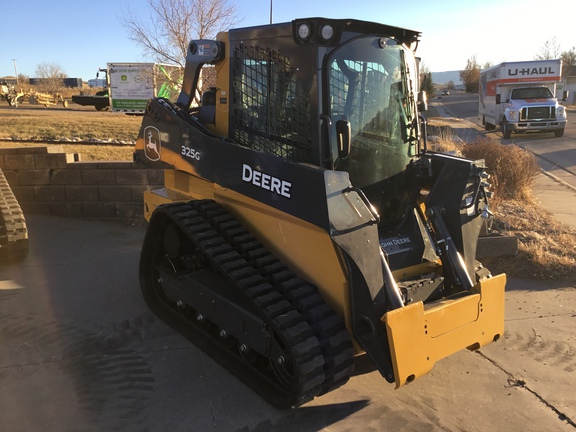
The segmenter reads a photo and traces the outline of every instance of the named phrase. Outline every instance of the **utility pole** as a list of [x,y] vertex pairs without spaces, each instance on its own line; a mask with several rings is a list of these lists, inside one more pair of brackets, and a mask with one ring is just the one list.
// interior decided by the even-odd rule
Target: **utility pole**
[[12,59],[12,60],[14,64],[14,68],[16,80],[16,85],[20,84],[18,82],[18,76],[16,63],[17,59]]
[[273,0],[270,0],[270,23],[271,25],[273,20],[272,16],[273,17],[272,13],[273,9]]

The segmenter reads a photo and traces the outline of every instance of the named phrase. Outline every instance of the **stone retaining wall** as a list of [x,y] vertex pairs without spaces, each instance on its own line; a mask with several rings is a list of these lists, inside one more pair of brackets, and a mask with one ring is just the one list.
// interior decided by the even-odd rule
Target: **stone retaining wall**
[[16,197],[24,213],[97,218],[119,218],[132,220],[143,218],[143,191],[164,187],[164,174],[162,169],[149,169],[136,167],[132,162],[82,162],[79,154],[65,154],[60,146],[45,147],[0,148],[0,166]]

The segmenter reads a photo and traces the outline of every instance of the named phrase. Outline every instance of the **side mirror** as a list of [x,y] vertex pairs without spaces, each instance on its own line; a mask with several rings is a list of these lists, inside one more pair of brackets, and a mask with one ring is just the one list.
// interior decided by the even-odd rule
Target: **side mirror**
[[501,104],[501,96],[500,94],[496,94],[496,104]]
[[420,91],[418,94],[418,110],[421,112],[427,111],[428,107],[427,100],[427,93],[424,91]]
[[339,157],[342,159],[346,159],[349,155],[351,150],[351,127],[349,122],[345,120],[338,120],[336,123],[336,131]]

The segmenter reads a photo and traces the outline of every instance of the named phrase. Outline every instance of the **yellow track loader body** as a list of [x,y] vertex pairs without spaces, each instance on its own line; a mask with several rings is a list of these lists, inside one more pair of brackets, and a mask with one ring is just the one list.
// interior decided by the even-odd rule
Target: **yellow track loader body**
[[156,98],[149,102],[136,145],[135,162],[165,167],[165,188],[145,193],[145,216],[149,224],[141,255],[140,276],[143,294],[151,309],[277,406],[298,406],[345,383],[353,371],[353,356],[366,352],[385,379],[399,387],[430,371],[435,362],[463,348],[476,349],[502,337],[504,325],[504,275],[493,277],[475,260],[476,244],[483,218],[489,214],[485,167],[481,162],[426,151],[425,120],[419,113],[427,105],[419,86],[418,62],[414,55],[419,32],[363,21],[310,18],[282,24],[231,30],[214,39],[190,42],[182,90],[176,102]]

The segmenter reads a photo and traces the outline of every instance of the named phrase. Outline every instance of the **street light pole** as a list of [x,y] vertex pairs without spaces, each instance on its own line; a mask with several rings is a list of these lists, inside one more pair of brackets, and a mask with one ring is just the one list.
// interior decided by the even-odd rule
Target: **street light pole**
[[18,82],[18,76],[16,63],[17,59],[12,59],[12,60],[14,64],[14,68],[16,81],[16,85],[20,84]]

